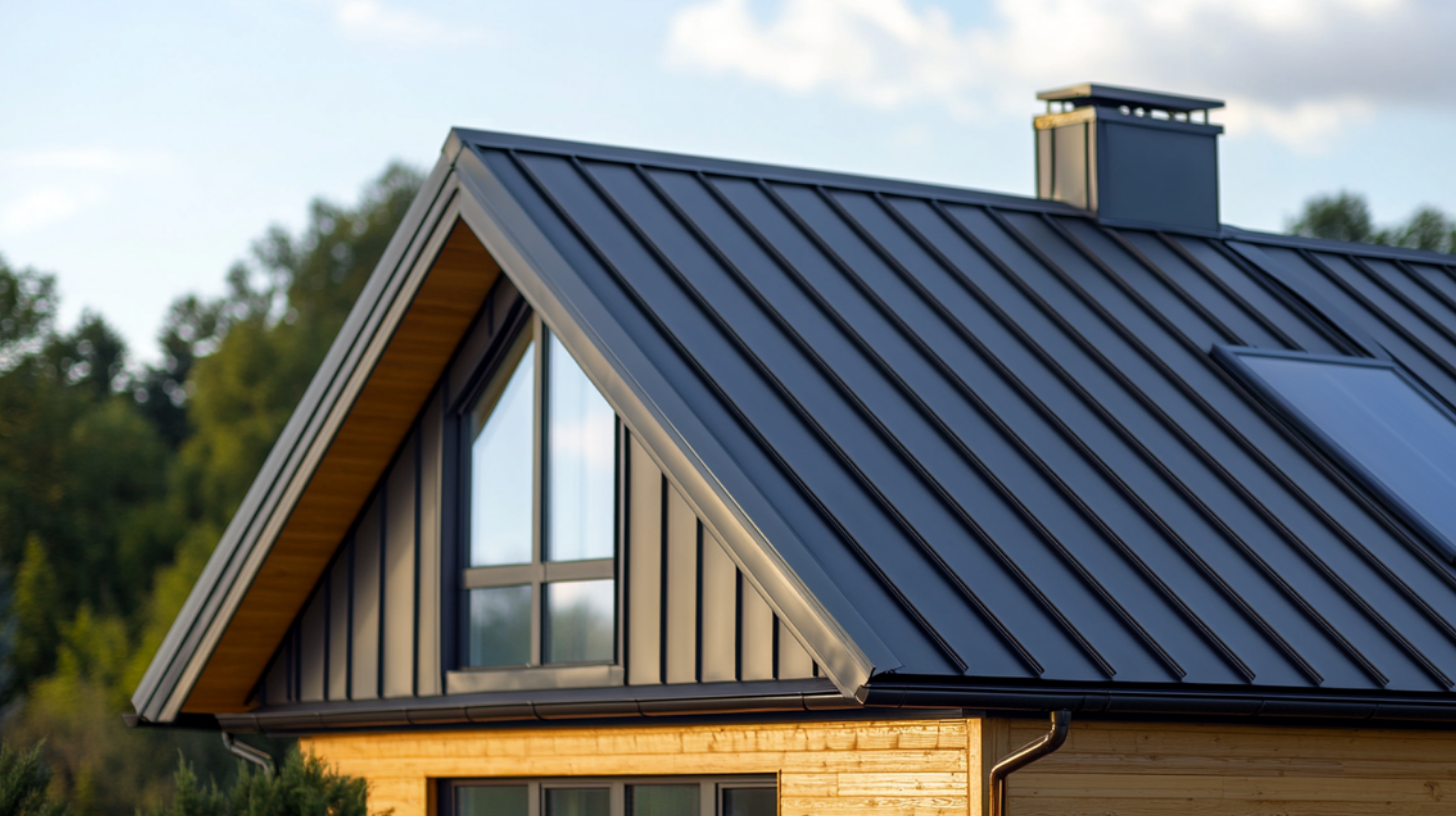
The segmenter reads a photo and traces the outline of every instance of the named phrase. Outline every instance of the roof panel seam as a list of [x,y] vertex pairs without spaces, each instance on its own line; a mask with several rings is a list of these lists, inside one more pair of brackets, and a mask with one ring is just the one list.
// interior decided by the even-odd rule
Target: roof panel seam
[[[1156,410],[1212,471],[1288,543],[1338,591],[1370,620],[1400,644],[1405,652],[1438,681],[1451,688],[1452,681],[1412,644],[1322,559],[1219,461],[1161,410]],[[1038,254],[1066,284],[1075,288],[1087,304],[1116,331],[1227,435],[1277,479],[1285,475],[1197,391],[1180,376],[1105,307],[1082,288],[1053,261],[1038,250]],[[1079,240],[1051,219],[1043,217],[1059,234],[1178,342],[1188,349],[1213,372],[1218,367],[1177,327]],[[1388,685],[1389,679],[1284,578],[1266,564],[1266,569],[1324,626],[1351,650],[1352,654],[1381,685]],[[1295,496],[1307,499],[1305,494],[1285,478],[1284,484]],[[1327,517],[1326,522],[1338,536],[1342,528]],[[1250,547],[1248,553],[1264,563],[1262,558]]]
[[700,362],[683,347],[681,342],[663,323],[661,318],[647,304],[645,299],[617,268],[536,174],[514,149],[503,150],[535,189],[605,268],[615,276],[618,283],[638,308],[654,325],[659,334],[671,344],[681,359],[694,369],[703,382],[716,394],[720,402],[733,416],[743,430],[756,439],[761,448],[776,462],[780,471],[795,484],[801,495],[815,510],[822,520],[838,533],[842,541],[852,548],[860,560],[897,604],[921,625],[945,656],[953,662],[960,660],[953,650],[947,653],[948,646],[904,593],[867,554],[862,545],[814,495],[787,463],[780,452],[763,436],[731,398],[721,384],[706,371]]

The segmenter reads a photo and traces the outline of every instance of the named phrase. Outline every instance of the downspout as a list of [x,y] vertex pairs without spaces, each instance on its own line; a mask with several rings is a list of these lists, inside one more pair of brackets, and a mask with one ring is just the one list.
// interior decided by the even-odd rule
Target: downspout
[[1007,778],[1010,774],[1055,752],[1064,744],[1069,732],[1071,713],[1067,710],[1051,712],[1051,729],[1037,740],[1024,746],[996,763],[990,771],[990,816],[1005,816],[1007,811],[1006,804],[1006,795]]
[[231,732],[221,731],[222,742],[230,754],[244,761],[257,765],[268,778],[273,778],[275,774],[274,764],[271,758],[266,752],[245,743],[239,742]]

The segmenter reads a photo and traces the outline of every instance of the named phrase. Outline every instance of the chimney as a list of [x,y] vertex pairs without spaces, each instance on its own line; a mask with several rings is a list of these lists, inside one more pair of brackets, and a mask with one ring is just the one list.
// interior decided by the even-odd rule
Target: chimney
[[1048,113],[1035,118],[1037,197],[1061,201],[1093,212],[1101,223],[1215,235],[1219,229],[1217,138],[1223,127],[1208,123],[1208,110],[1224,107],[1224,102],[1088,83],[1040,93],[1038,99],[1048,101]]

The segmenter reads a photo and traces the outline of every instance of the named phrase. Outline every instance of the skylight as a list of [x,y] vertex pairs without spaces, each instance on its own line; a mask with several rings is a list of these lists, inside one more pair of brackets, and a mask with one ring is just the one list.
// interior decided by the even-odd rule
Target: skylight
[[1336,357],[1246,348],[1214,347],[1215,356],[1278,409],[1421,532],[1450,560],[1456,560],[1456,415],[1423,386],[1390,362],[1362,358]]

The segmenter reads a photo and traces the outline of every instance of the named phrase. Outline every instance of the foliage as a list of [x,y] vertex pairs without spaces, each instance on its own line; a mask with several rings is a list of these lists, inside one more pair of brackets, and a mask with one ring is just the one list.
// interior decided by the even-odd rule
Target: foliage
[[51,776],[50,770],[43,763],[40,743],[24,754],[14,750],[8,745],[0,742],[0,814],[7,816],[62,816],[66,811],[64,803],[48,801],[48,792]]
[[314,201],[307,228],[296,236],[274,226],[255,244],[247,261],[232,267],[221,298],[184,297],[174,302],[158,335],[164,359],[156,366],[129,367],[125,344],[99,315],[86,313],[73,329],[57,329],[55,278],[31,269],[13,269],[0,258],[0,707],[0,727],[8,738],[45,739],[44,762],[55,771],[50,788],[77,814],[127,814],[160,807],[175,783],[155,758],[182,751],[207,777],[230,783],[235,766],[214,735],[126,728],[119,716],[223,531],[412,201],[422,178],[416,171],[394,164],[369,186],[353,208]]
[[367,816],[367,787],[365,781],[340,775],[312,754],[304,754],[294,747],[289,753],[278,774],[270,776],[243,763],[239,764],[236,779],[230,791],[221,790],[214,781],[203,788],[186,759],[180,759],[175,776],[176,794],[169,808],[153,810],[153,816]]
[[1288,223],[1286,231],[1298,235],[1452,253],[1456,253],[1456,221],[1435,207],[1425,206],[1418,208],[1406,222],[1383,228],[1375,228],[1367,201],[1363,195],[1342,191],[1336,194],[1315,196],[1307,200],[1300,215]]

